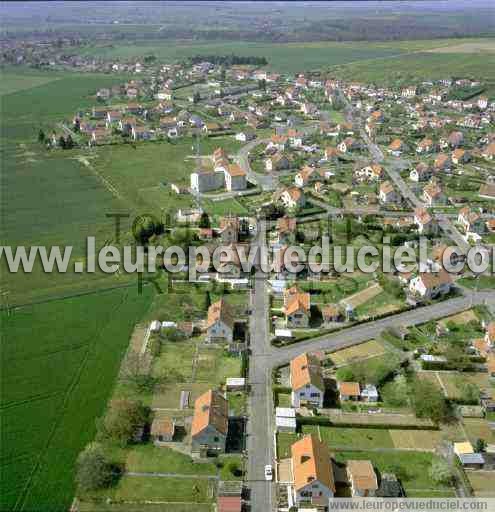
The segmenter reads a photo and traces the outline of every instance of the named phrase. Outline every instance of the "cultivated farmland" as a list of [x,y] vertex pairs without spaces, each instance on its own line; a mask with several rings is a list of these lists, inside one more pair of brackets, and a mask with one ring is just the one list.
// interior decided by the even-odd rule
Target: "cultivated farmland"
[[2,364],[2,444],[4,448],[2,462],[2,487],[0,509],[6,510],[63,510],[71,498],[73,491],[73,464],[78,453],[93,437],[95,429],[95,418],[101,415],[116,375],[133,326],[148,308],[152,297],[152,290],[145,287],[143,295],[138,295],[136,288],[117,290],[19,308],[9,312],[2,312],[1,318],[5,337],[8,341],[4,346]]

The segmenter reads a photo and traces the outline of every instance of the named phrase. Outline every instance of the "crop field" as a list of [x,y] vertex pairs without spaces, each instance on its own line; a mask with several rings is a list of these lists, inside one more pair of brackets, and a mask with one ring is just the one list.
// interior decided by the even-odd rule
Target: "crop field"
[[29,70],[21,71],[15,69],[11,71],[2,71],[0,74],[1,78],[0,87],[0,96],[39,86],[59,79],[60,77],[54,73],[46,72],[38,72]]
[[5,510],[60,510],[69,503],[73,492],[73,464],[78,453],[94,436],[96,418],[101,415],[116,375],[133,326],[149,307],[152,296],[151,288],[145,287],[143,296],[138,294],[136,289],[117,290],[19,308],[2,314],[3,333],[10,343],[4,345],[2,357],[2,444],[4,449],[2,461],[2,487],[0,509]]
[[364,82],[370,82],[382,85],[392,84],[399,85],[414,82],[418,83],[426,79],[438,79],[448,76],[457,76],[482,78],[487,84],[486,94],[492,97],[495,93],[495,53],[475,53],[467,55],[466,53],[437,53],[417,52],[387,59],[363,61],[331,68],[331,72],[337,77],[348,80],[356,80]]
[[158,42],[153,45],[146,44],[122,45],[103,48],[89,47],[82,49],[82,53],[89,54],[98,54],[108,58],[131,58],[151,54],[165,61],[171,61],[183,59],[196,55],[210,55],[214,54],[225,55],[233,54],[241,56],[265,56],[269,62],[269,68],[279,72],[290,72],[317,68],[321,66],[341,64],[367,59],[382,58],[403,53],[405,50],[390,45],[362,43],[336,43],[332,42],[310,43],[291,43],[283,44],[239,42],[215,42],[171,44],[167,42],[163,45]]

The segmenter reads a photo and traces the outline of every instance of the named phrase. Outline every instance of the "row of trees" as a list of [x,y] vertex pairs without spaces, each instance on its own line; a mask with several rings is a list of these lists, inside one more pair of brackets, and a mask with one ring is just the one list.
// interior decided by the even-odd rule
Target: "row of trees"
[[256,56],[240,56],[232,54],[230,55],[197,55],[190,57],[189,61],[193,64],[206,61],[214,64],[227,66],[238,65],[247,65],[264,66],[268,64],[268,60],[263,55],[262,57]]

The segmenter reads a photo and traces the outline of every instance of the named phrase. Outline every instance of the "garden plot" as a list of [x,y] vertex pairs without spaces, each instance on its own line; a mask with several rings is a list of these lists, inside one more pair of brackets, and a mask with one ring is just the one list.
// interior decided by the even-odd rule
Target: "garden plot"
[[331,361],[336,365],[346,365],[360,360],[382,355],[385,354],[386,351],[382,344],[376,340],[370,340],[370,341],[351,347],[331,353],[330,356]]
[[422,430],[410,430],[393,429],[388,430],[393,442],[393,446],[398,449],[406,449],[422,451],[434,451],[442,439],[442,434],[440,431]]
[[384,291],[382,288],[377,282],[369,287],[362,291],[356,293],[342,300],[342,301],[351,306],[355,309],[369,301]]
[[444,327],[449,323],[452,323],[456,325],[465,325],[472,321],[478,321],[478,318],[476,314],[473,310],[468,310],[445,318],[437,322]]

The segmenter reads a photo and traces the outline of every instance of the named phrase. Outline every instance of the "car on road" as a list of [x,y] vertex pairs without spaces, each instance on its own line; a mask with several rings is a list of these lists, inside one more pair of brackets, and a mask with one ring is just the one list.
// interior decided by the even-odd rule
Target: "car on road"
[[265,476],[265,480],[270,481],[274,480],[273,479],[273,469],[271,465],[265,465],[264,472]]

